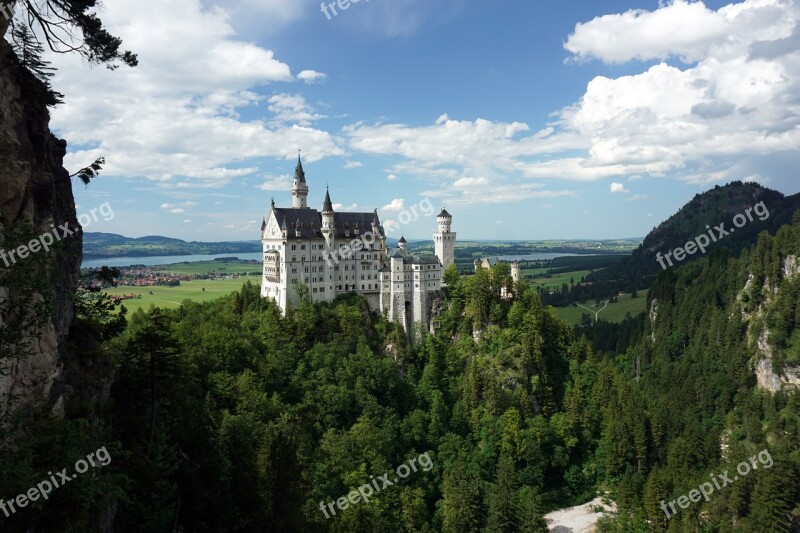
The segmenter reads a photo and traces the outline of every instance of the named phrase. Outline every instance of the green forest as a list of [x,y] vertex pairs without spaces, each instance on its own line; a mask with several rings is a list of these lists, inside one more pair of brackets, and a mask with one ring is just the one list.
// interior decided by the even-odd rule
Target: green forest
[[[463,277],[452,266],[446,273],[448,304],[433,334],[417,330],[409,339],[401,327],[370,311],[366,301],[355,295],[289,310],[287,317],[250,282],[228,297],[205,303],[186,302],[176,310],[149,309],[117,316],[105,296],[90,293],[78,299],[78,315],[70,335],[70,359],[82,365],[81,379],[91,382],[92,368],[113,365],[115,375],[103,413],[91,412],[92,398],[76,396],[66,406],[64,419],[45,412],[23,414],[31,430],[0,452],[0,485],[9,497],[37,484],[56,465],[67,465],[104,445],[113,461],[4,520],[4,530],[91,531],[112,504],[118,531],[546,531],[545,512],[588,501],[599,494],[616,503],[617,512],[601,520],[600,531],[792,531],[800,518],[800,396],[795,389],[769,393],[755,386],[756,337],[766,330],[774,347],[772,365],[775,371],[800,362],[800,275],[785,275],[785,264],[800,253],[800,216],[772,236],[761,234],[755,247],[737,257],[722,249],[659,276],[648,296],[649,319],[630,322],[643,329],[615,350],[593,343],[558,317],[523,280],[511,301],[498,297],[511,278],[506,263]],[[764,450],[775,461],[668,518],[661,506]],[[420,469],[332,517],[321,508],[425,453],[433,466]],[[106,382],[81,386],[100,395]]]

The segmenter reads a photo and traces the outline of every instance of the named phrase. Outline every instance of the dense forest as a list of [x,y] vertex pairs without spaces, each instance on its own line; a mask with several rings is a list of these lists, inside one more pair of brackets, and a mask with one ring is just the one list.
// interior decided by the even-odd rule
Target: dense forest
[[[545,511],[591,500],[598,492],[617,504],[617,514],[602,520],[601,531],[790,531],[800,519],[800,394],[790,388],[773,394],[756,387],[757,337],[766,330],[774,347],[772,366],[776,372],[799,362],[800,277],[792,260],[800,251],[800,218],[771,237],[762,233],[755,248],[736,257],[723,250],[660,275],[649,294],[650,316],[626,326],[643,328],[619,345],[596,345],[558,318],[524,282],[515,288],[514,300],[501,300],[499,288],[511,282],[507,264],[461,277],[454,267],[447,270],[448,307],[439,318],[435,336],[418,330],[410,341],[399,326],[370,311],[365,301],[352,294],[329,304],[305,303],[285,316],[252,285],[214,303],[186,303],[173,312],[155,308],[119,318],[100,294],[81,297],[71,336],[71,356],[85,366],[113,364],[116,376],[103,413],[89,413],[89,400],[74,396],[61,419],[44,412],[32,414],[31,429],[0,453],[0,485],[9,496],[36,485],[56,465],[68,465],[103,445],[111,453],[111,464],[5,519],[10,530],[89,531],[113,508],[115,530],[126,531],[545,531]],[[774,465],[756,471],[668,518],[661,506],[766,449]],[[325,505],[425,454],[431,462],[361,502],[333,515]]]

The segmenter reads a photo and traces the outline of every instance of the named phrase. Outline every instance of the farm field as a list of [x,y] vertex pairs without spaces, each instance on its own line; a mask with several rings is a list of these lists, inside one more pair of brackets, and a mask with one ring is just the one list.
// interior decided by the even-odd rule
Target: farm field
[[[598,318],[610,322],[621,322],[625,317],[627,313],[634,315],[646,310],[647,289],[643,289],[638,292],[638,297],[632,299],[629,293],[618,298],[618,302],[614,303],[609,303],[607,307],[599,313]],[[582,313],[589,313],[592,320],[594,320],[594,314],[587,311],[577,306],[570,305],[565,307],[554,307],[556,314],[562,319],[572,324],[580,324]],[[597,310],[603,307],[603,302],[599,306],[595,308],[590,307],[594,304],[593,300],[588,302],[581,302],[581,304],[590,309]]]
[[106,289],[106,293],[113,296],[119,296],[132,294],[141,295],[141,298],[125,300],[122,302],[130,313],[140,308],[147,310],[151,304],[163,308],[178,308],[183,300],[191,300],[199,302],[211,301],[239,290],[244,283],[249,280],[252,284],[260,282],[256,276],[247,278],[218,280],[203,280],[183,281],[180,286],[173,287],[159,286],[140,287],[124,286]]
[[[560,289],[564,283],[570,285],[570,279],[574,280],[574,283],[579,283],[582,277],[589,274],[592,270],[578,270],[569,272],[554,274],[550,277],[536,277],[532,279],[527,279],[528,283],[534,287],[544,287]],[[526,275],[542,276],[547,269],[538,268],[534,269],[522,270],[521,273],[524,280]]]
[[241,274],[251,272],[260,272],[262,267],[258,264],[249,263],[246,261],[236,260],[231,262],[211,261],[203,261],[187,263],[181,263],[152,267],[155,270],[185,275],[198,274],[218,273],[227,274]]

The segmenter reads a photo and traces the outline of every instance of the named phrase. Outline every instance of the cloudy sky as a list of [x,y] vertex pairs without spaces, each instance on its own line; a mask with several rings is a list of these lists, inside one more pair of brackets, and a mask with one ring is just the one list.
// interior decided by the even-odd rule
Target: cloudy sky
[[[53,111],[53,129],[70,143],[67,167],[73,172],[101,155],[109,162],[101,177],[89,186],[75,185],[80,212],[110,201],[116,218],[86,229],[137,236],[157,234],[193,240],[255,240],[272,196],[280,206],[290,204],[290,177],[301,149],[313,207],[321,207],[327,184],[337,210],[378,210],[387,221],[425,200],[451,211],[460,239],[610,238],[642,236],[699,192],[732,180],[755,180],[785,193],[800,192],[800,1],[748,0],[741,2],[530,0],[369,0],[322,9],[317,0],[106,0],[101,17],[141,60],[138,68],[89,68],[76,57],[52,57],[59,72],[53,83],[67,101]],[[403,229],[408,238],[430,238],[435,220],[419,218]]]

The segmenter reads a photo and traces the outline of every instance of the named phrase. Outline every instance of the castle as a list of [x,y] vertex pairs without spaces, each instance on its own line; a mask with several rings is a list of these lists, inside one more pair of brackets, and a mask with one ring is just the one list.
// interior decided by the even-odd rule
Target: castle
[[284,312],[300,303],[305,295],[311,302],[332,301],[339,294],[354,292],[366,298],[371,308],[384,314],[391,320],[402,324],[407,332],[415,322],[430,326],[432,303],[441,292],[443,271],[454,262],[455,233],[451,231],[452,217],[444,208],[437,217],[438,231],[433,234],[436,256],[413,256],[408,253],[406,241],[402,236],[392,253],[387,250],[385,233],[376,209],[372,212],[335,212],[328,191],[325,196],[321,212],[308,207],[307,200],[309,191],[301,161],[298,156],[292,188],[292,208],[276,207],[273,199],[269,213],[262,223],[263,267],[261,296],[275,300]]
[[[521,271],[520,262],[517,260],[509,262],[507,261],[500,261],[499,258],[493,258],[486,256],[481,259],[474,259],[474,268],[476,272],[480,269],[486,269],[491,270],[492,267],[501,262],[510,264],[510,269],[513,286],[517,286],[521,280]],[[501,298],[508,300],[513,298],[513,291],[508,287],[501,287],[500,292]]]

